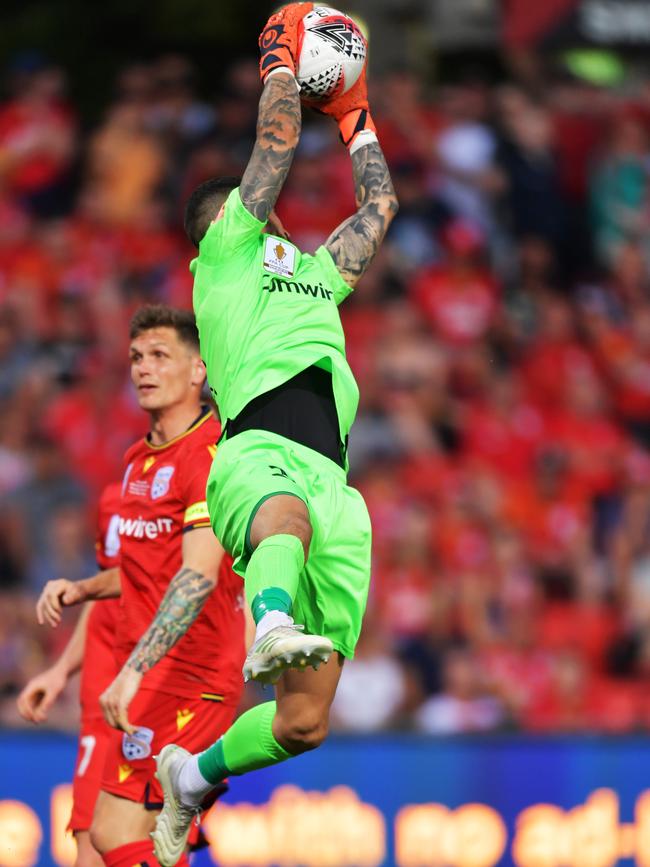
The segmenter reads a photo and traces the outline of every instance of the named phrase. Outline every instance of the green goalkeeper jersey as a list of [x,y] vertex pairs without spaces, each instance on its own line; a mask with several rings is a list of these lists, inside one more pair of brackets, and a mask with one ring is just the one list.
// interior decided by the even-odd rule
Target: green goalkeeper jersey
[[236,188],[227,198],[223,217],[211,224],[200,244],[198,257],[191,262],[190,269],[194,277],[193,304],[199,331],[202,357],[206,365],[210,387],[218,405],[222,423],[235,418],[252,399],[280,385],[311,365],[319,366],[331,372],[341,438],[344,443],[356,413],[359,391],[345,356],[345,340],[337,306],[351,291],[338,272],[328,251],[323,246],[313,255],[302,253],[289,241],[263,232],[264,224],[247,211]]

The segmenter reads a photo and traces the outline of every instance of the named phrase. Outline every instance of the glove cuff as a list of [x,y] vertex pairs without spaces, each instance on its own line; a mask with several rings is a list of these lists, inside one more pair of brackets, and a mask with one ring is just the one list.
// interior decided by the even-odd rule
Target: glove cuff
[[363,144],[369,143],[371,139],[364,135],[360,144],[356,146],[356,139],[362,133],[371,133],[374,137],[374,141],[377,141],[376,134],[376,128],[367,108],[360,108],[346,113],[343,117],[338,120],[341,140],[352,152],[353,144],[355,150]]

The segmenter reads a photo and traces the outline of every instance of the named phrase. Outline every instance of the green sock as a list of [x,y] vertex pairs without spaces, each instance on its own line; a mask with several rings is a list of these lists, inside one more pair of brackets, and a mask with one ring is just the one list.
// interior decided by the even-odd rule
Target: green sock
[[219,741],[198,756],[198,765],[201,775],[210,783],[215,785],[230,775],[240,775],[247,772],[282,762],[292,756],[276,740],[272,731],[272,725],[276,710],[276,702],[267,702],[250,709],[238,718]]
[[251,556],[245,574],[245,588],[246,596],[256,624],[269,611],[282,611],[290,615],[298,584],[300,574],[305,562],[303,544],[298,537],[288,534],[277,534],[264,539],[257,547]]

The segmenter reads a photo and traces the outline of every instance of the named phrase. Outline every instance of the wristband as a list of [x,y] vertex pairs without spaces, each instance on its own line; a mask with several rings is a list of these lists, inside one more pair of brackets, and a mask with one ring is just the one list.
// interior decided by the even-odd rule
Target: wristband
[[290,68],[285,66],[281,66],[274,69],[269,72],[264,80],[264,86],[272,76],[278,73],[284,73],[290,75],[293,79],[296,85],[298,93],[300,93],[300,86],[297,81],[294,73]]
[[358,132],[349,147],[349,154],[351,155],[356,152],[360,148],[373,143],[378,143],[378,139],[374,131],[368,129]]
[[278,73],[283,73],[291,75],[295,79],[295,73],[290,67],[286,66],[281,66],[273,68],[265,77],[265,82],[272,76]]

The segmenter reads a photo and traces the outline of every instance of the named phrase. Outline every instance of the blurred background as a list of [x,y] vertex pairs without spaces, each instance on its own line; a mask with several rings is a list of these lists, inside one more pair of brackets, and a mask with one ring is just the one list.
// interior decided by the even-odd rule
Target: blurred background
[[[367,499],[374,525],[373,585],[358,656],[346,666],[332,716],[336,732],[451,735],[474,733],[635,734],[650,725],[650,6],[646,0],[356,0],[339,7],[361,20],[370,38],[371,108],[402,207],[371,269],[341,310],[350,360],[363,396],[350,444],[351,478]],[[7,2],[0,33],[0,722],[5,728],[21,726],[13,702],[22,685],[61,651],[74,619],[53,633],[35,625],[34,601],[47,579],[84,577],[94,570],[93,527],[95,501],[104,484],[120,478],[123,451],[146,430],[127,378],[127,323],[136,306],[149,301],[191,306],[190,249],[181,231],[182,205],[195,185],[209,176],[241,173],[252,148],[259,93],[255,39],[274,4],[167,0],[157,2]],[[313,251],[355,207],[349,159],[328,120],[309,114],[278,212],[298,246]],[[78,716],[75,684],[50,718],[53,727],[74,732]]]

